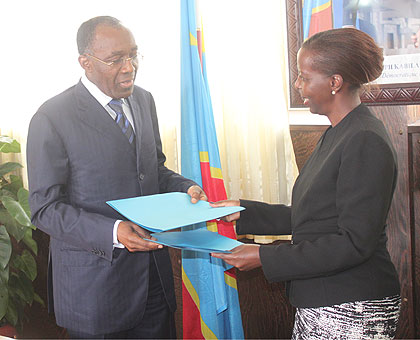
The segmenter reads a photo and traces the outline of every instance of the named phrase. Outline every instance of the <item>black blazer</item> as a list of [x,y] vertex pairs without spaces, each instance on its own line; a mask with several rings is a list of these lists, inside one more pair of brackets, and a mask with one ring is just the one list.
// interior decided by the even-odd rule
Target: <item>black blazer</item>
[[53,287],[49,286],[49,292],[53,291],[55,316],[58,325],[74,330],[92,334],[109,333],[131,328],[141,320],[146,305],[148,285],[149,256],[154,255],[169,306],[176,310],[171,264],[167,249],[150,252],[129,252],[125,249],[113,249],[113,227],[116,219],[125,219],[104,202],[111,200],[174,191],[186,192],[189,186],[196,184],[164,167],[165,157],[162,150],[154,101],[150,93],[138,87],[128,99],[133,115],[136,134],[136,145],[130,145],[126,137],[107,112],[87,90],[80,81],[74,86],[43,104],[31,120],[28,136],[27,149],[30,202],[33,224],[50,236],[50,254]]
[[237,226],[237,232],[241,234],[257,234],[261,235],[292,234],[292,244],[266,245],[260,246],[260,255],[265,276],[271,281],[289,281],[288,292],[291,303],[297,307],[314,307],[327,306],[347,302],[382,298],[399,294],[399,286],[398,277],[387,250],[386,221],[396,183],[397,173],[397,163],[394,149],[382,123],[370,113],[367,107],[362,104],[351,112],[337,125],[328,129],[318,143],[314,151],[305,164],[294,186],[291,207],[241,200],[241,204],[245,207]]

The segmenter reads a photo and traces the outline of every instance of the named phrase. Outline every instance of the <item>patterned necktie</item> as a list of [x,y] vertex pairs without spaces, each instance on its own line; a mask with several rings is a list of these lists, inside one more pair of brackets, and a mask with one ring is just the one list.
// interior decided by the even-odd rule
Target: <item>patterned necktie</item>
[[122,101],[119,99],[112,99],[109,104],[108,104],[111,108],[117,115],[115,119],[116,122],[119,126],[128,139],[130,144],[133,142],[135,134],[133,129],[130,123],[126,117],[123,111],[122,105]]

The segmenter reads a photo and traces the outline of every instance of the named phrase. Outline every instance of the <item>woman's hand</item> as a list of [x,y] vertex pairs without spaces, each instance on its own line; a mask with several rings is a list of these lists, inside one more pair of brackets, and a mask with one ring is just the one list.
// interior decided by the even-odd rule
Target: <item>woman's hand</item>
[[[240,201],[238,200],[222,200],[224,201],[220,201],[212,203],[210,201],[210,206],[215,208],[220,207],[240,206]],[[221,219],[226,222],[232,222],[238,220],[240,217],[240,212],[238,212],[222,217]]]
[[261,266],[259,251],[260,246],[255,244],[244,244],[234,248],[231,253],[212,253],[211,256],[222,259],[227,263],[237,268],[242,271],[248,271]]

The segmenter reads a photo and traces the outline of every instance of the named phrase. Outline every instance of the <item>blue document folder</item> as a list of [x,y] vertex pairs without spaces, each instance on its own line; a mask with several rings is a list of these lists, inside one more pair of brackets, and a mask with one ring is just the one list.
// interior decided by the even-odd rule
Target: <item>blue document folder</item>
[[186,226],[219,218],[245,209],[239,206],[231,207],[223,207],[215,208],[210,206],[208,202],[200,201],[195,204],[191,203],[191,199],[189,195],[185,193],[175,192],[170,193],[159,194],[109,201],[107,203],[125,217],[140,226],[152,232],[158,243],[177,248],[209,252],[226,252],[242,243],[210,231],[205,228],[187,231],[166,233],[166,231]]
[[165,231],[193,224],[211,220],[243,210],[245,209],[239,206],[214,208],[210,206],[208,202],[202,201],[193,204],[189,195],[185,193],[177,192],[170,192],[172,193],[159,194],[109,201],[107,203],[125,217],[135,223],[150,231],[155,232]]
[[205,228],[201,228],[193,230],[177,232],[168,232],[152,233],[151,235],[157,239],[152,241],[154,242],[180,249],[188,250],[192,250],[210,253],[213,252],[221,252],[225,253],[230,252],[230,250],[242,244],[241,242],[221,235],[216,232],[212,232]]

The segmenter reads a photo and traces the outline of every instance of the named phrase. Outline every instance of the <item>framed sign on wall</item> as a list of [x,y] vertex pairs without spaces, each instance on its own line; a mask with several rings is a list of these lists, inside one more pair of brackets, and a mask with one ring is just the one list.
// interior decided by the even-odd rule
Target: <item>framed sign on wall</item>
[[397,105],[420,104],[420,2],[415,0],[286,0],[288,40],[288,49],[290,96],[290,106],[294,108],[303,107],[303,103],[298,91],[293,87],[298,74],[296,62],[297,53],[304,40],[313,34],[327,29],[345,27],[355,27],[371,35],[384,52],[384,70],[381,76],[375,83],[376,85],[367,87],[361,95],[362,101],[369,105]]

